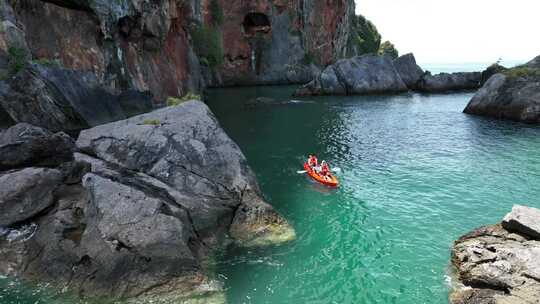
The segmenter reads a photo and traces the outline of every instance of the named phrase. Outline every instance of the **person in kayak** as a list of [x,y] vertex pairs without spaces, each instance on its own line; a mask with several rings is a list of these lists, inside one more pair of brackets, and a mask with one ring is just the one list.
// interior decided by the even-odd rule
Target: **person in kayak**
[[318,166],[318,162],[317,158],[313,155],[309,155],[308,161],[308,165],[313,168],[316,168]]
[[323,160],[321,163],[320,175],[325,176],[323,177],[328,177],[330,172],[328,164]]

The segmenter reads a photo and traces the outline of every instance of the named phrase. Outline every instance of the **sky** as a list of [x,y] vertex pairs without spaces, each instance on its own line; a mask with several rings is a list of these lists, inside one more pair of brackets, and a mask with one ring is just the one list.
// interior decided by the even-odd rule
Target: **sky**
[[527,61],[540,54],[540,0],[356,0],[356,12],[363,15],[374,23],[385,40],[390,40],[402,54],[413,52],[419,63],[451,63],[494,62],[501,58],[505,61]]

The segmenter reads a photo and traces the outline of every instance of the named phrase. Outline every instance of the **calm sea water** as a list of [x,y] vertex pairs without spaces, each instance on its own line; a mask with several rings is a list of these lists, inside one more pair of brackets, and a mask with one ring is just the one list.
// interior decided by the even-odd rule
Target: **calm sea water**
[[[290,97],[291,87],[214,89],[209,95],[209,104],[230,136],[241,146],[258,177],[266,197],[295,227],[298,237],[296,241],[286,246],[260,250],[233,249],[221,256],[217,268],[227,288],[229,303],[277,304],[294,303],[330,304],[375,303],[447,303],[449,284],[447,274],[452,241],[477,226],[498,222],[517,203],[540,207],[540,153],[540,128],[511,122],[498,121],[465,115],[461,112],[473,94],[433,95],[406,94],[395,96],[361,97],[324,97],[293,101]],[[341,168],[339,189],[333,190],[318,185],[296,172],[309,153],[315,153],[333,166]],[[243,105],[249,99],[261,96],[290,100],[289,104],[246,109]]]
[[[406,94],[394,96],[348,97],[325,97],[294,100],[289,97],[293,87],[219,89],[210,91],[208,103],[230,136],[240,145],[257,175],[266,197],[291,223],[297,231],[297,240],[285,246],[255,250],[230,249],[219,255],[215,266],[220,280],[226,284],[228,303],[276,304],[295,303],[325,304],[392,303],[447,303],[449,250],[453,240],[477,226],[497,222],[516,203],[540,207],[540,153],[540,128],[511,122],[499,121],[465,115],[461,111],[473,94],[433,95]],[[45,284],[35,289],[0,276],[0,303],[75,303],[65,297],[51,292]],[[297,172],[308,153],[315,153],[333,166],[341,168],[339,189],[333,190],[317,185]],[[255,97],[272,97],[287,104],[246,108],[244,103]]]

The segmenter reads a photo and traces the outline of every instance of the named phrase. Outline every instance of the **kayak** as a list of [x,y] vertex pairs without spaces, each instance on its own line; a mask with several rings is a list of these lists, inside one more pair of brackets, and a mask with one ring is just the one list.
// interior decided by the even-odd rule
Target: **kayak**
[[319,174],[314,170],[306,163],[304,163],[304,169],[311,178],[320,183],[331,187],[337,187],[339,183],[336,177],[329,173],[330,174],[326,177],[322,176]]

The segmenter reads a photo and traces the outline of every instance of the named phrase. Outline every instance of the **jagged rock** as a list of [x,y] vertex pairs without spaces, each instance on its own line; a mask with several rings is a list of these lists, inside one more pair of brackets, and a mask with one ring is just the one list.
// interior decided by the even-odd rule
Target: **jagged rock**
[[475,95],[464,110],[465,113],[502,119],[506,119],[530,123],[540,123],[540,69],[535,67],[537,63],[540,59],[536,59],[524,66],[518,67],[493,75]]
[[502,222],[503,227],[507,230],[527,236],[540,241],[540,210],[524,206],[515,205],[510,213],[505,216]]
[[45,129],[24,123],[20,123],[0,133],[0,170],[6,170],[26,166],[48,166],[50,167],[57,166],[64,162],[67,162],[73,159],[73,153],[75,146],[73,139],[66,134],[61,132],[54,134]]
[[415,90],[418,88],[418,84],[425,72],[417,65],[416,60],[413,54],[410,53],[405,55],[399,57],[399,58],[395,59],[393,63],[401,78],[406,85],[410,90]]
[[[261,203],[260,192],[253,173],[249,168],[245,159],[238,147],[222,130],[208,108],[202,102],[190,101],[179,106],[162,109],[123,121],[100,126],[81,132],[77,145],[82,151],[95,156],[107,162],[132,170],[146,174],[168,185],[178,191],[192,196],[209,198],[209,204],[222,207],[224,202],[235,202],[238,207],[241,203],[244,209],[260,209]],[[284,230],[292,230],[284,220],[281,223]],[[158,125],[145,123],[149,121],[158,121]],[[255,231],[246,230],[248,234]],[[271,214],[272,222],[275,215]],[[257,231],[257,227],[250,225]]]
[[[111,94],[101,87],[93,73],[87,72],[79,72],[56,67],[50,67],[32,64],[12,78],[0,84],[0,104],[15,122],[24,122],[46,128],[52,131],[69,130],[78,130],[108,122],[123,119],[127,117],[122,105],[131,104],[125,101],[127,96]],[[149,111],[152,107],[151,98],[146,94],[133,92],[128,95],[135,99],[134,102],[139,103],[138,109],[133,106],[126,107],[128,113]]]
[[482,75],[480,72],[447,73],[431,75],[428,71],[419,82],[417,88],[419,91],[431,93],[437,93],[464,90],[474,90],[479,88],[481,83]]
[[28,168],[16,171],[9,171],[0,175],[0,226],[6,227],[22,221],[28,220],[52,205],[54,201],[54,192],[60,185],[62,181],[62,175],[60,171],[52,169],[36,168]]
[[[167,301],[185,303],[201,301],[225,302],[222,286],[211,279],[205,266],[210,253],[223,243],[228,234],[240,246],[258,246],[284,243],[296,237],[292,228],[262,197],[254,176],[239,148],[223,131],[210,111],[202,102],[190,101],[175,107],[165,108],[143,115],[82,131],[76,143],[81,152],[74,153],[74,161],[61,164],[59,170],[30,168],[0,176],[0,206],[0,225],[9,225],[25,220],[36,228],[28,233],[18,232],[19,226],[0,231],[0,269],[0,274],[18,276],[22,278],[49,282],[55,286],[71,290],[84,297],[108,297],[114,299],[133,299],[157,302]],[[15,176],[29,170],[48,170],[55,173],[54,178],[46,179],[37,174],[22,174],[29,179],[40,176],[41,182],[53,180],[47,187],[32,180],[31,190],[27,182]],[[23,195],[39,200],[39,204],[29,205],[24,210],[15,208]],[[20,235],[25,237],[7,239],[7,235]]]
[[[455,242],[452,251],[452,263],[457,269],[458,279],[462,286],[454,291],[450,297],[451,304],[492,303],[536,303],[540,295],[540,262],[537,258],[540,254],[540,242],[529,238],[531,228],[523,229],[523,227],[537,224],[540,220],[540,210],[519,206],[515,206],[512,212],[506,216],[502,224],[495,225],[479,228],[465,235]],[[512,230],[505,229],[510,222]],[[525,217],[522,212],[529,212]],[[518,220],[521,225],[515,225]],[[527,235],[520,232],[526,231]]]
[[386,56],[368,55],[364,55],[348,59],[343,59],[328,67],[318,77],[295,92],[295,96],[324,95],[328,95],[349,94],[347,95],[360,94],[393,93],[407,91],[407,87],[394,66],[391,58]]

